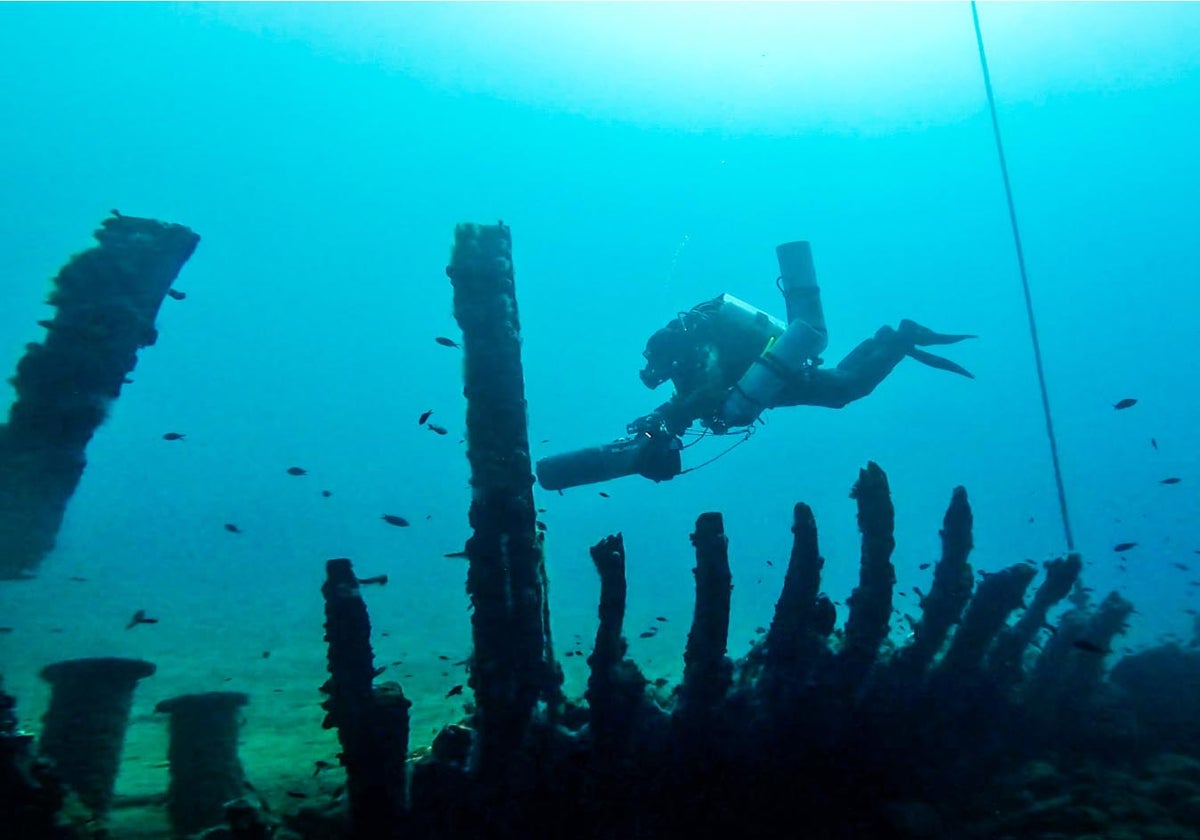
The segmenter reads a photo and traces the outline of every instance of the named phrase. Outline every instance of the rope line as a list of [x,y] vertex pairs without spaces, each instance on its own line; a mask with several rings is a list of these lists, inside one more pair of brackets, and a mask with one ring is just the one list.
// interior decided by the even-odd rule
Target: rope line
[[1069,518],[1067,501],[1052,418],[1036,322],[1018,223],[1000,131],[993,89],[987,63],[976,3],[972,0],[971,9],[979,56],[1008,207],[1010,221],[1021,279],[1044,416],[1063,527],[1068,551],[1074,551],[1074,542]]

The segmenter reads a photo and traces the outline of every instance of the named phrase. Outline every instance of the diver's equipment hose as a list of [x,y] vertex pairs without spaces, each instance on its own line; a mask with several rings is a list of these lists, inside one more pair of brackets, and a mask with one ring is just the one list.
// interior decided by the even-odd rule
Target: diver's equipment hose
[[971,0],[971,9],[979,56],[1007,202],[1017,259],[1023,288],[1026,310],[1051,457],[1062,521],[1068,551],[1074,551],[1074,543],[1068,512],[1068,507],[1058,452],[1034,312],[1013,196],[1001,136],[994,96],[984,48],[984,44],[975,0]]

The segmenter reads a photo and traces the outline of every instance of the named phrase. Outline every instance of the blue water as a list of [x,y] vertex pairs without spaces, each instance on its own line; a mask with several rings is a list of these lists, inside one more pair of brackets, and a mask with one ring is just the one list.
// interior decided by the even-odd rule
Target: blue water
[[[459,355],[432,339],[456,333],[445,266],[458,221],[512,226],[533,457],[608,440],[664,399],[637,381],[645,338],[680,310],[726,291],[781,316],[773,246],[794,239],[811,240],[830,330],[830,364],[882,325],[908,319],[981,338],[946,352],[977,375],[972,382],[905,361],[869,398],[843,409],[777,409],[750,442],[705,468],[659,486],[635,477],[559,495],[542,492],[552,603],[559,642],[593,632],[597,585],[586,548],[619,529],[628,547],[630,634],[665,614],[668,629],[632,649],[652,677],[677,672],[691,603],[690,529],[701,511],[723,511],[734,572],[733,655],[769,620],[784,572],[793,502],[815,508],[830,595],[841,602],[857,580],[858,538],[849,488],[869,458],[887,470],[896,503],[898,585],[927,587],[951,488],[966,485],[975,513],[975,567],[987,570],[1065,552],[1020,283],[968,6],[953,4],[284,5],[4,4],[0,9],[0,223],[5,263],[0,292],[0,365],[13,370],[26,342],[39,340],[49,280],[111,209],[190,225],[203,240],[176,283],[189,297],[163,305],[158,345],[143,351],[133,379],[88,450],[89,466],[39,581],[0,587],[10,635],[0,638],[0,664],[31,715],[41,707],[35,671],[53,659],[93,654],[146,656],[160,665],[145,702],[229,680],[253,692],[279,687],[310,718],[322,669],[319,587],[327,557],[351,556],[361,574],[389,573],[391,584],[368,594],[384,660],[409,658],[419,706],[452,684],[434,653],[463,657],[470,643],[462,561],[443,558],[470,534]],[[1115,587],[1138,605],[1129,644],[1191,634],[1200,545],[1196,406],[1200,110],[1200,7],[1192,4],[984,4],[980,10],[1024,243],[1074,531],[1097,597]],[[718,454],[732,441],[708,440],[687,453],[690,466]],[[134,608],[161,615],[158,626],[123,629]],[[415,422],[427,408],[451,433],[439,438]],[[1113,544],[1138,541],[1122,573]],[[382,512],[413,520],[405,531],[380,522]],[[579,687],[583,662],[568,663],[568,687]]]

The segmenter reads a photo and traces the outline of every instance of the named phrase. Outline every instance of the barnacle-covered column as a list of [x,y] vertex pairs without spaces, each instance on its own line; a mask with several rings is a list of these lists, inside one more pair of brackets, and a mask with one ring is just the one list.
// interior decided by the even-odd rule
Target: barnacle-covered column
[[472,492],[469,520],[474,533],[467,543],[468,564],[467,589],[471,601],[474,651],[470,685],[476,695],[479,741],[473,767],[486,778],[500,778],[523,736],[538,698],[558,692],[562,676],[553,666],[546,603],[546,580],[541,537],[537,530],[520,349],[520,333],[509,229],[501,223],[495,226],[457,225],[453,253],[446,271],[453,285],[454,315],[462,331],[464,391],[467,401],[466,425]]
[[622,632],[626,601],[625,555],[622,535],[608,536],[590,549],[590,553],[600,577],[599,625],[593,652],[589,658],[590,674],[585,695],[590,712],[593,749],[599,764],[609,766],[618,757],[624,754],[629,736],[636,722],[636,711],[643,701],[647,681],[634,662],[626,658],[627,644]]
[[844,687],[851,690],[858,688],[874,663],[882,641],[886,638],[892,609],[892,592],[895,581],[895,571],[890,559],[894,546],[894,512],[886,475],[876,463],[869,462],[852,489],[851,498],[856,499],[858,525],[862,536],[859,584],[848,599],[850,609],[845,630],[845,644],[839,656],[839,679]]
[[328,696],[322,707],[327,711],[324,728],[336,727],[342,751],[340,757],[346,770],[351,819],[355,837],[387,836],[378,832],[393,829],[404,812],[405,800],[409,703],[396,683],[388,683],[376,690],[372,683],[377,673],[370,643],[370,622],[350,560],[341,558],[328,561],[322,592],[325,601],[327,657],[330,676],[321,689]]
[[39,752],[54,762],[55,772],[75,790],[84,804],[98,814],[105,814],[110,807],[132,705],[133,692],[138,681],[153,674],[156,669],[152,663],[141,660],[118,658],[89,658],[63,661],[46,666],[39,675],[52,686],[50,703],[43,719],[43,728],[39,741]]
[[799,685],[813,664],[817,648],[824,643],[817,629],[817,602],[824,559],[819,554],[817,527],[811,507],[799,502],[794,506],[792,531],[794,538],[784,583],[766,639],[761,686],[769,696]]
[[225,804],[244,794],[244,775],[237,750],[240,710],[249,700],[249,696],[241,692],[211,692],[174,697],[157,703],[155,711],[170,714],[168,759],[170,764],[170,782],[168,794],[168,811],[175,834],[185,836],[225,822]]
[[1046,618],[1049,610],[1066,596],[1078,578],[1082,568],[1082,562],[1079,554],[1073,553],[1066,558],[1061,558],[1045,563],[1046,579],[1038,588],[1029,606],[1015,624],[1003,630],[988,655],[987,668],[1001,685],[1011,685],[1021,680],[1024,674],[1023,657],[1026,650],[1037,634],[1046,624]]
[[898,667],[907,673],[918,674],[925,671],[943,645],[952,627],[959,621],[971,595],[973,583],[972,569],[968,559],[973,546],[972,531],[973,517],[965,488],[960,486],[955,488],[939,534],[942,542],[942,555],[935,568],[933,581],[929,593],[921,600],[921,618],[913,628],[913,639],[898,655]]
[[48,330],[43,343],[29,343],[12,381],[17,394],[6,425],[0,426],[0,579],[30,577],[53,547],[68,502],[78,484],[86,464],[85,448],[137,362],[137,351],[156,342],[155,318],[169,287],[197,245],[200,237],[184,226],[131,217],[114,216],[105,220],[94,235],[100,244],[73,257],[56,277],[48,302],[57,309],[53,318],[40,323]]
[[937,669],[939,675],[951,679],[958,675],[975,672],[981,667],[984,654],[1004,625],[1010,614],[1020,606],[1026,590],[1036,573],[1034,568],[1025,564],[1016,564],[997,573],[985,575],[968,606],[962,621]]
[[680,728],[683,742],[692,741],[688,746],[696,746],[695,739],[713,724],[719,707],[732,683],[732,663],[726,655],[732,584],[728,558],[728,540],[723,530],[723,521],[720,513],[704,513],[697,519],[695,532],[690,536],[696,552],[696,596],[693,620],[685,650],[683,680],[673,718]]

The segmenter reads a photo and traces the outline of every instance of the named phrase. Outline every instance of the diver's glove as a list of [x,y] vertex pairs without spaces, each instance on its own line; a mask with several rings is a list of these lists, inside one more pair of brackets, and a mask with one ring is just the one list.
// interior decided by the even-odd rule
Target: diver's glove
[[627,433],[633,435],[668,436],[665,419],[655,411],[629,423],[626,427]]

